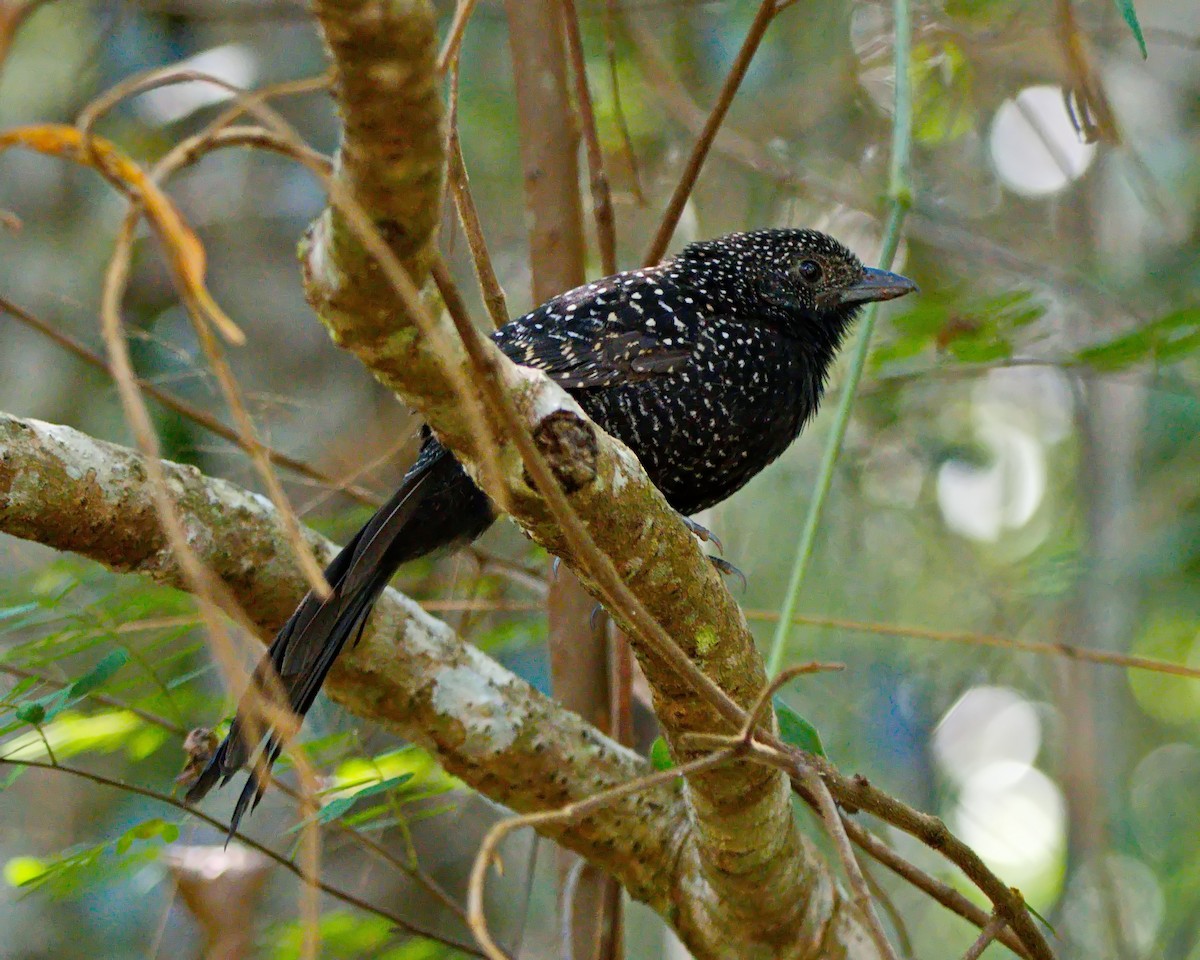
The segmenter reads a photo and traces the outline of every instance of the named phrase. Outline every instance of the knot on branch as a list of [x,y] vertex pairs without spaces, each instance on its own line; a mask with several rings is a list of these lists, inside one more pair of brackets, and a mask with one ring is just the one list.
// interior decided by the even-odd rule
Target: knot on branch
[[[556,410],[541,420],[533,432],[533,440],[545,458],[548,465],[565,492],[571,494],[596,479],[599,445],[594,427],[571,410]],[[533,488],[534,482],[526,471],[525,482]]]

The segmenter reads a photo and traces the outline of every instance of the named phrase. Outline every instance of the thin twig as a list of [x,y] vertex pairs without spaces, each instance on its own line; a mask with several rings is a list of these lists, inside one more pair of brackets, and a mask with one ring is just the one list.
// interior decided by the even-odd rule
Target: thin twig
[[1003,883],[987,866],[977,853],[955,836],[939,818],[920,812],[875,787],[862,775],[847,777],[823,757],[807,754],[775,737],[759,732],[752,746],[753,755],[758,759],[789,771],[794,787],[803,799],[815,807],[819,800],[796,772],[808,766],[819,774],[839,805],[848,810],[868,812],[916,838],[957,866],[1006,918],[1007,922],[1035,960],[1053,960],[1053,954],[1040,930],[1034,922],[1019,892]]
[[[158,190],[157,181],[190,155],[195,145],[169,152],[149,176],[91,133],[91,127],[104,112],[119,103],[122,96],[178,81],[179,72],[155,71],[130,79],[84,109],[79,122],[84,154],[74,158],[97,168],[129,197],[129,207],[106,272],[102,301],[103,333],[125,411],[142,447],[153,483],[157,512],[173,548],[190,581],[203,591],[200,602],[218,658],[229,677],[240,671],[233,646],[209,597],[230,597],[226,587],[209,574],[192,551],[167,490],[158,441],[134,377],[120,315],[121,304],[127,284],[136,223],[158,203],[158,221],[174,226],[162,235],[181,282],[181,293],[199,341],[208,356],[244,439],[283,521],[284,531],[313,589],[322,594],[329,589],[288,501],[258,441],[235,382],[206,320],[230,336],[221,319],[238,337],[242,336],[207,293],[202,284],[204,250],[180,219],[163,215],[173,209]],[[319,946],[319,882],[320,836],[313,817],[306,816],[301,839],[301,875],[306,881],[299,893],[304,929],[303,956],[315,960]],[[275,706],[283,690],[274,670],[259,670],[241,703],[249,734],[257,740],[262,722],[276,726],[285,742],[296,727],[294,715]],[[303,812],[315,813],[315,775],[301,748],[292,745],[293,758],[301,784]],[[186,76],[229,88],[223,81],[189,72]],[[263,105],[256,109],[271,124],[275,116]],[[260,759],[253,775],[266,776]],[[280,123],[285,138],[290,131]]]
[[[445,889],[417,863],[406,863],[371,837],[338,819],[333,819],[323,824],[350,838],[351,842],[373,855],[382,862],[415,881],[466,924],[467,918],[465,907],[451,897]],[[271,782],[273,787],[297,802],[301,801],[301,794],[273,776]]]
[[[237,677],[241,671],[232,640],[218,612],[221,608],[253,631],[253,625],[228,588],[203,565],[189,541],[166,482],[158,437],[136,382],[121,317],[121,303],[127,286],[135,228],[143,213],[137,200],[131,200],[105,274],[101,300],[102,330],[125,415],[143,452],[158,519],[203,615],[214,652],[227,678]],[[294,715],[275,706],[281,683],[272,671],[250,686],[242,701],[248,733],[256,739],[263,724],[275,725],[285,741],[295,729]],[[319,881],[317,865],[319,850],[306,834],[304,864],[310,884],[300,891],[302,911],[311,915],[318,905],[311,892]],[[303,786],[315,784],[315,777],[301,750],[293,756]],[[315,955],[315,938],[305,935],[308,952]],[[317,928],[314,915],[305,930]],[[276,699],[262,695],[267,688]]]
[[451,64],[456,64],[459,58],[460,49],[466,28],[476,4],[476,0],[459,0],[456,6],[454,17],[443,47],[438,57],[436,69],[439,74],[445,74]]
[[24,2],[17,2],[0,4],[0,74],[1,74],[17,33],[26,20],[36,11],[52,0],[24,0]]
[[[896,934],[900,955],[905,958],[912,958],[914,954],[914,947],[908,931],[905,919],[888,891],[875,877],[866,864],[860,862],[860,867],[872,895],[877,903],[884,909]],[[843,817],[843,829],[845,821]]]
[[704,756],[678,767],[656,772],[615,786],[560,808],[513,817],[495,824],[486,835],[477,854],[471,871],[468,890],[468,914],[472,931],[489,960],[504,960],[505,956],[493,939],[488,928],[484,906],[486,875],[500,844],[509,833],[527,827],[538,828],[555,822],[579,820],[595,810],[628,795],[655,787],[663,783],[709,770],[729,761],[739,754],[739,748],[731,747],[724,750]]
[[581,857],[576,857],[568,870],[560,891],[559,916],[559,948],[562,960],[574,960],[575,918],[575,901],[581,877],[589,864]]
[[763,0],[723,84],[715,104],[694,146],[661,220],[659,227],[643,258],[644,265],[652,266],[661,260],[670,242],[703,165],[731,104],[770,24],[784,7],[776,0]]
[[634,147],[623,104],[617,60],[615,25],[614,0],[605,0],[603,21],[613,112],[621,140],[622,148],[630,173],[632,190],[635,202],[642,207],[647,206],[647,200],[641,182],[640,166]]
[[[211,333],[193,299],[184,297],[198,340],[209,361],[246,449],[282,521],[284,530],[299,566],[313,592],[324,599],[331,591],[322,569],[303,536],[299,520],[274,471],[243,400],[240,389],[216,338]],[[201,71],[156,70],[128,79],[93,101],[80,114],[77,123],[88,143],[92,140],[92,128],[100,117],[125,99],[154,88],[190,81],[207,82],[239,94],[246,91]],[[150,180],[157,184],[177,169],[187,165],[203,152],[203,140],[192,138],[177,145],[155,165],[150,174]],[[257,105],[254,111],[275,127],[274,149],[308,164],[328,164],[320,155],[299,158],[289,146],[289,141],[299,144],[298,138],[288,136],[290,131],[275,122],[275,114],[264,105]],[[131,201],[134,211],[141,210],[141,203],[136,199]]]
[[817,800],[817,807],[844,869],[853,894],[853,900],[870,933],[881,956],[886,960],[898,960],[874,906],[873,899],[830,791],[819,775],[813,770],[806,768],[797,772]]
[[[1200,679],[1200,667],[1150,657],[1084,648],[1070,644],[1025,640],[968,631],[945,630],[806,614],[794,614],[792,624],[888,636],[1004,649],[1128,669],[1140,670],[1191,679]],[[534,612],[543,608],[542,604],[527,601],[480,599],[427,599],[419,602],[429,612],[453,612],[466,611],[498,613],[517,613]],[[748,621],[779,622],[779,611],[749,608],[743,611]]]
[[215,150],[230,147],[245,147],[273,152],[286,157],[299,160],[309,167],[324,169],[327,175],[332,173],[332,161],[324,155],[302,144],[294,142],[262,127],[250,126],[232,126],[196,135],[182,141],[170,151],[175,158],[170,165],[170,172],[174,173],[196,162],[204,155]]
[[458,130],[457,114],[459,65],[457,58],[452,63],[450,87],[450,104],[447,120],[447,180],[459,219],[470,250],[475,271],[485,306],[494,326],[498,329],[510,320],[504,291],[498,279],[484,235],[482,225],[471,190]]
[[[229,825],[171,796],[143,787],[77,768],[34,761],[0,757],[0,763],[59,772],[159,802],[184,812],[207,823],[222,833],[257,851],[297,877],[305,879],[304,870],[292,860],[238,831],[231,831]],[[465,949],[474,954],[479,954],[457,942],[451,941],[435,931],[422,929],[403,917],[377,906],[333,885],[318,879],[315,884],[323,892],[340,901],[386,920],[412,935],[424,937],[457,949]]]
[[[941,630],[814,615],[794,614],[791,623],[885,636],[893,636],[966,645],[998,648],[1122,668],[1143,670],[1191,679],[1200,679],[1200,668],[1156,658],[1080,647],[1071,644],[1024,640],[968,631]],[[745,610],[748,620],[779,621],[779,611]]]
[[[814,548],[823,508],[849,422],[857,387],[864,371],[879,305],[872,302],[865,311],[854,352],[826,442],[781,609],[779,622],[771,643],[767,664],[768,674],[776,674],[782,666],[792,622]],[[910,71],[912,31],[908,0],[894,0],[894,69],[895,75],[894,114],[889,182],[890,212],[879,257],[880,265],[885,269],[891,266],[899,246],[904,219],[911,204],[912,88]]]
[[[0,310],[45,336],[84,362],[111,375],[113,371],[109,362],[75,338],[59,330],[51,324],[0,295]],[[241,448],[245,449],[240,435],[206,411],[149,381],[138,377],[137,382],[142,391],[167,408],[196,423],[208,431]],[[382,499],[364,487],[340,481],[305,462],[294,458],[274,448],[263,447],[272,462],[334,490],[344,492],[364,505],[378,506]]]
[[963,956],[962,960],[978,960],[990,944],[995,940],[1006,925],[1003,917],[995,913],[981,932],[975,942],[971,945]]
[[[852,841],[869,856],[944,907],[981,929],[988,923],[989,914],[955,888],[932,876],[906,859],[876,835],[847,815],[842,814],[843,824]],[[1032,954],[1009,928],[1005,928],[999,938],[1008,948],[1027,960],[1032,960]]]
[[[88,695],[88,699],[111,708],[131,713],[146,722],[181,738],[188,734],[185,729],[162,716],[129,704],[119,699],[93,690]],[[0,661],[0,672],[23,679],[32,679],[60,690],[71,686],[72,680],[62,680],[28,668]]]
[[587,158],[594,219],[602,270],[606,276],[617,273],[616,252],[616,230],[608,176],[597,130],[595,113],[586,71],[586,61],[575,0],[560,0],[564,23],[567,46],[581,119]]
[[1090,142],[1100,140],[1112,144],[1120,144],[1122,138],[1107,94],[1088,53],[1088,46],[1077,20],[1072,0],[1054,0],[1055,34],[1066,66],[1071,89],[1082,112],[1077,114],[1068,100],[1067,109],[1079,132]]

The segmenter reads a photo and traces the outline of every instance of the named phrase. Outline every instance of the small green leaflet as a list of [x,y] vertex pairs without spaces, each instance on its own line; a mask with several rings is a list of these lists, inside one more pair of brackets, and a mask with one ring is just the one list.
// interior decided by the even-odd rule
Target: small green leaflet
[[[779,725],[780,738],[790,745],[815,755],[827,756],[819,733],[814,726],[776,696],[773,702]],[[649,758],[653,767],[660,771],[670,769],[675,765],[667,744],[663,737],[659,736],[652,742]]]
[[[322,806],[315,814],[315,819],[318,823],[327,824],[345,815],[359,800],[395,789],[412,779],[413,773],[406,773],[372,784],[351,794],[337,797]],[[314,818],[308,818],[292,827],[288,832],[294,832],[302,828]]]
[[16,718],[25,723],[36,726],[42,724],[46,718],[46,707],[40,702],[34,701],[20,704],[15,711]]
[[17,618],[37,610],[40,605],[35,602],[11,607],[0,609],[0,621]]
[[77,680],[67,688],[69,696],[74,699],[83,697],[104,684],[123,666],[128,662],[129,656],[125,649],[118,648],[106,655],[93,669]]
[[336,798],[324,805],[317,813],[317,820],[322,823],[327,823],[340,817],[350,810],[356,802],[367,797],[380,794],[399,787],[411,779],[413,774],[405,773],[395,777],[384,780],[366,787],[350,795]]
[[38,725],[51,720],[66,707],[102,686],[128,662],[130,656],[123,648],[117,648],[105,656],[92,669],[65,688],[38,699],[20,704],[15,711],[17,718],[26,723]]
[[806,752],[823,757],[827,756],[819,733],[813,725],[776,696],[772,701],[778,719],[780,736],[783,741]]
[[675,765],[670,753],[669,748],[664,738],[660,736],[653,741],[650,752],[650,760],[653,767],[659,771],[670,769]]
[[1026,909],[1048,929],[1055,938],[1059,938],[1059,934],[1055,927],[1050,923],[1046,917],[1028,903],[1024,903]]
[[1171,312],[1141,327],[1101,344],[1086,348],[1077,355],[1078,360],[1097,369],[1118,369],[1149,360],[1166,363],[1190,356],[1200,349],[1200,307],[1188,306]]
[[44,889],[60,899],[85,895],[103,883],[123,875],[127,877],[148,864],[157,860],[164,846],[176,841],[181,833],[177,824],[156,817],[136,824],[115,840],[106,840],[94,845],[76,846],[46,858],[19,856],[5,861],[2,871],[4,880],[11,886],[27,890]]
[[170,844],[179,839],[180,831],[177,824],[157,818],[152,818],[137,824],[116,840],[114,847],[116,854],[124,854],[129,851],[136,841],[147,841],[160,838],[164,844]]
[[1143,59],[1149,58],[1143,33],[1134,7],[1133,0],[1114,0],[1123,18],[1131,30],[1138,43]]

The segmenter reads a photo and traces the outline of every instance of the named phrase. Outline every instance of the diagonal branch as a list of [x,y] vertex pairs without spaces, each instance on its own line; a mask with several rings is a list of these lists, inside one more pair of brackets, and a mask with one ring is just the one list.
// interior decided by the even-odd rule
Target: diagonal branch
[[[360,644],[342,656],[328,680],[326,692],[347,709],[435,752],[447,770],[494,799],[522,813],[554,810],[616,788],[648,773],[649,765],[504,669],[396,591],[387,590]],[[120,572],[138,573],[175,588],[185,584],[157,520],[144,458],[132,450],[91,438],[70,428],[0,414],[0,531],[86,556]],[[549,817],[539,830],[615,875],[630,892],[676,925],[700,957],[724,956],[717,933],[696,927],[697,918],[717,913],[719,905],[698,857],[695,833],[680,794],[666,784],[616,798],[569,825]],[[226,481],[205,477],[196,468],[165,462],[166,481],[199,560],[225,583],[268,635],[286,618],[306,586],[293,565],[277,515],[269,502]],[[818,942],[851,943],[864,936],[856,912],[835,892],[829,875],[804,848],[812,884],[813,938],[778,956],[812,956]],[[306,534],[318,557],[331,556],[334,546],[313,532]]]
[[[502,504],[532,538],[568,562],[637,644],[666,735],[681,762],[693,755],[679,744],[684,733],[722,730],[765,686],[765,672],[742,614],[701,551],[628,450],[595,427],[565,393],[540,374],[513,366],[490,342],[475,339],[469,326],[429,316],[416,292],[429,260],[407,253],[404,244],[419,246],[419,232],[381,218],[373,197],[387,194],[408,169],[439,169],[441,138],[422,139],[411,131],[439,120],[426,95],[435,57],[430,7],[416,0],[320,0],[314,6],[333,53],[337,95],[347,127],[328,209],[310,230],[301,254],[309,298],[338,343],[353,351],[378,379],[419,411],[497,504]],[[686,795],[697,832],[680,854],[693,861],[713,896],[686,897],[674,921],[694,949],[708,955],[735,942],[779,956],[808,956],[828,931],[831,883],[826,868],[801,838],[793,822],[786,781],[778,772],[744,761],[690,778]],[[379,34],[415,38],[388,71],[373,59]],[[482,438],[467,412],[481,392],[503,427]],[[365,233],[346,198],[372,213],[390,250]],[[388,103],[390,128],[379,130],[371,123],[381,99]],[[406,80],[412,88],[379,90],[379,76]],[[414,155],[397,153],[397,131],[407,131]],[[381,17],[396,18],[381,30]]]
[[[449,772],[515,810],[533,811],[560,806],[648,772],[645,761],[606,738],[458,637],[404,595],[388,590],[360,644],[340,657],[325,691],[347,709],[435,752]],[[96,440],[71,428],[0,414],[0,531],[90,558],[118,572],[137,573],[178,589],[186,586],[159,525],[143,456],[127,448]],[[199,561],[224,581],[267,636],[282,624],[306,588],[291,562],[286,538],[269,501],[223,480],[206,477],[193,467],[164,462],[166,480]],[[554,837],[619,876],[634,894],[662,910],[669,901],[674,847],[689,833],[684,810],[670,790],[660,790],[606,808],[569,837]],[[310,530],[307,538],[317,556],[329,559],[335,547]]]

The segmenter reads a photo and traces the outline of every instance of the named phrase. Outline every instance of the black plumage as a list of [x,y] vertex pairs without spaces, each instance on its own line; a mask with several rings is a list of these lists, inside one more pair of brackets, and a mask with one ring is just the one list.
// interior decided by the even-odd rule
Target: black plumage
[[[899,297],[915,289],[911,280],[867,267],[833,238],[809,230],[761,230],[693,244],[658,266],[619,274],[567,291],[495,332],[494,341],[513,362],[541,370],[570,392],[594,421],[632,449],[673,508],[686,516],[726,499],[783,452],[816,411],[831,361],[862,303]],[[275,669],[294,713],[304,716],[344,644],[359,634],[375,601],[399,565],[438,548],[476,538],[496,519],[494,508],[458,463],[427,431],[420,455],[395,494],[331,563],[325,574],[334,592],[324,601],[309,593],[275,638],[260,670]],[[245,765],[251,752],[240,716],[187,795],[194,802]],[[252,776],[234,809],[233,826],[261,792]],[[281,745],[271,736],[263,754],[269,767]]]

